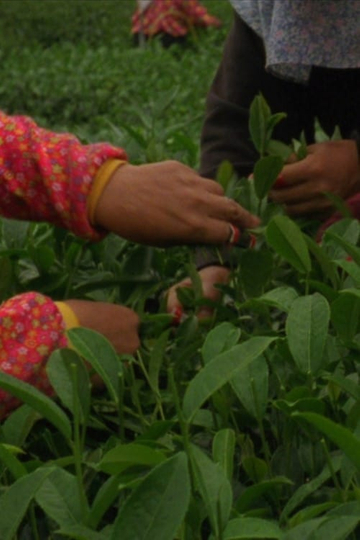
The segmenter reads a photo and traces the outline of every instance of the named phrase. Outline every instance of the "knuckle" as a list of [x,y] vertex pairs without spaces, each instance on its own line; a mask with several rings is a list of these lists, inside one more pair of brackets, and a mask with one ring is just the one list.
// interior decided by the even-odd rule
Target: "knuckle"
[[212,190],[215,194],[223,196],[225,193],[223,187],[217,182],[213,180],[210,180],[208,181],[212,183],[208,185],[210,185],[212,189]]
[[237,219],[238,218],[240,213],[238,204],[233,200],[232,199],[228,199],[229,203],[228,208],[229,217],[233,219]]

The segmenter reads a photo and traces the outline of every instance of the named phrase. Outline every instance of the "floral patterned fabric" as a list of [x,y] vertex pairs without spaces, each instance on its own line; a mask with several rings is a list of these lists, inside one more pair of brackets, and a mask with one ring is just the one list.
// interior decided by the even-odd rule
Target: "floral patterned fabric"
[[[16,296],[3,303],[0,309],[0,370],[33,385],[47,394],[51,394],[51,388],[45,372],[46,361],[54,349],[67,346],[67,340],[64,333],[65,324],[61,315],[54,302],[50,299],[41,294],[31,292]],[[0,419],[19,404],[19,401],[4,391],[0,389]]]
[[305,83],[309,78],[312,66],[332,68],[360,68],[360,2],[356,0],[230,0],[234,8],[243,20],[264,40],[267,59],[267,69],[275,75],[296,81]]
[[[67,228],[81,237],[96,240],[102,236],[89,222],[87,214],[87,202],[95,176],[101,165],[110,159],[126,159],[125,152],[106,143],[83,145],[71,134],[57,134],[40,128],[30,118],[9,116],[0,111],[0,214],[6,217],[21,219],[46,221]],[[32,292],[16,296],[0,305],[0,370],[29,383],[46,392],[51,393],[50,385],[47,381],[45,371],[46,361],[53,350],[66,345],[65,324],[62,315],[54,302],[49,298],[41,294]],[[0,389],[0,419],[17,405],[17,401]]]
[[136,34],[141,33],[147,36],[153,36],[160,33],[168,34],[174,37],[178,37],[185,36],[193,26],[199,26],[203,27],[212,26],[220,26],[220,21],[215,17],[211,16],[203,6],[196,0],[152,0],[144,9],[138,8],[133,16],[132,25],[132,33]]
[[77,138],[69,134],[57,134],[39,127],[28,117],[10,117],[0,111],[0,213],[6,217],[22,219],[47,221],[71,230],[81,237],[95,240],[100,238],[99,233],[89,224],[86,207],[88,198],[96,172],[103,163],[111,158],[126,159],[125,152],[106,143],[102,143],[85,146],[80,143]]

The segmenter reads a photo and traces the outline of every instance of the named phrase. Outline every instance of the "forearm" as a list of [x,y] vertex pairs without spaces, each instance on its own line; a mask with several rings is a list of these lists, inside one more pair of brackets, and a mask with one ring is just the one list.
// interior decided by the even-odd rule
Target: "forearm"
[[39,127],[28,117],[10,117],[0,111],[0,137],[2,141],[0,148],[0,213],[6,217],[50,222],[68,229],[81,237],[95,239],[99,238],[99,234],[89,221],[87,208],[88,200],[97,173],[104,163],[112,159],[126,159],[125,152],[106,143],[83,145],[73,136],[68,134],[56,134]]

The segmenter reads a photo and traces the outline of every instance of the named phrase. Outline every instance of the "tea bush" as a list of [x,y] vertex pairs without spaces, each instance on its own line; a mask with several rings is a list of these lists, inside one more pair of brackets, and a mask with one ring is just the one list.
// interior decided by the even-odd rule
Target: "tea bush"
[[[0,386],[25,402],[0,427],[0,540],[52,538],[150,540],[230,540],[256,538],[288,540],[340,540],[360,537],[359,473],[360,469],[359,411],[360,224],[346,216],[327,231],[320,245],[312,239],[317,223],[295,223],[267,201],[267,194],[288,152],[295,149],[301,158],[305,146],[299,141],[290,150],[272,141],[272,127],[282,116],[273,117],[261,95],[253,103],[250,122],[251,136],[260,154],[253,181],[235,179],[230,164],[223,163],[218,177],[228,194],[263,216],[255,249],[233,249],[231,283],[223,288],[223,301],[214,304],[214,316],[199,323],[195,313],[203,301],[191,250],[183,247],[166,251],[136,246],[111,236],[101,243],[90,247],[67,233],[41,224],[2,221],[0,248],[1,297],[34,287],[59,298],[74,296],[120,301],[137,309],[141,317],[142,347],[136,356],[117,356],[108,342],[98,334],[81,328],[68,331],[72,348],[54,352],[48,364],[48,374],[57,396],[53,401],[22,382],[0,373]],[[50,124],[66,122],[86,139],[105,133],[127,143],[139,162],[176,153],[194,166],[197,162],[197,142],[201,111],[210,62],[215,68],[218,34],[202,34],[193,49],[162,51],[155,43],[145,50],[116,52],[107,65],[108,50],[58,42],[47,49],[33,44],[40,58],[59,55],[58,63],[46,62],[53,79],[41,79],[39,96],[30,95],[11,82],[11,69],[18,84],[26,64],[40,70],[28,50],[14,56],[0,68],[9,72],[0,90],[11,102],[10,110],[27,110]],[[193,287],[180,292],[188,307],[186,319],[176,328],[164,310],[162,292],[182,274],[191,274]],[[122,89],[124,96],[117,101],[111,93],[93,100],[100,81],[102,61]],[[90,372],[83,366],[85,359],[104,382],[104,390],[91,392]],[[150,62],[156,76],[146,86],[144,74]],[[137,58],[137,71],[126,65],[125,58]],[[67,73],[72,82],[66,91],[58,82],[66,86]],[[173,90],[171,81],[178,81],[178,90]],[[207,0],[210,7],[224,5]],[[66,56],[66,69],[59,66]],[[122,69],[116,73],[117,58]],[[152,113],[160,111],[153,123]]]

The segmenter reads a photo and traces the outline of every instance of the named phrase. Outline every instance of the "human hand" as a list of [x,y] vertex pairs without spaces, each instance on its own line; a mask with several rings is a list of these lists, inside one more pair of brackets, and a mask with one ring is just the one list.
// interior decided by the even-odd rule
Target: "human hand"
[[217,244],[225,243],[229,238],[231,224],[241,229],[258,227],[260,221],[232,200],[225,197],[221,186],[215,181],[202,178],[194,171],[188,167],[175,161],[136,166],[125,164],[116,170],[100,197],[95,210],[95,224],[115,233],[129,240],[140,243],[161,246],[176,244],[210,243]]
[[[228,268],[220,266],[208,266],[199,271],[199,275],[202,283],[203,294],[204,298],[208,299],[215,302],[221,298],[221,291],[214,286],[217,284],[227,284],[229,280],[230,271]],[[174,314],[175,319],[180,319],[183,308],[178,298],[177,299],[176,289],[180,287],[191,287],[192,283],[190,278],[186,278],[175,285],[168,290],[167,297],[167,312]],[[211,316],[213,312],[212,308],[208,306],[203,306],[198,309],[197,315],[198,319],[203,319]]]
[[139,326],[139,319],[136,313],[132,310],[126,307],[108,303],[87,301],[83,300],[68,300],[64,302],[71,308],[78,319],[81,326],[94,330],[102,334],[113,346],[117,353],[122,354],[134,354],[140,345],[138,332]]
[[278,180],[270,193],[271,198],[274,202],[286,205],[286,210],[289,215],[318,214],[329,212],[333,206],[331,201],[323,194],[328,192],[345,199],[360,191],[360,177],[359,158],[355,141],[349,140],[341,140],[318,143],[308,147],[308,154],[305,159],[285,165]]

